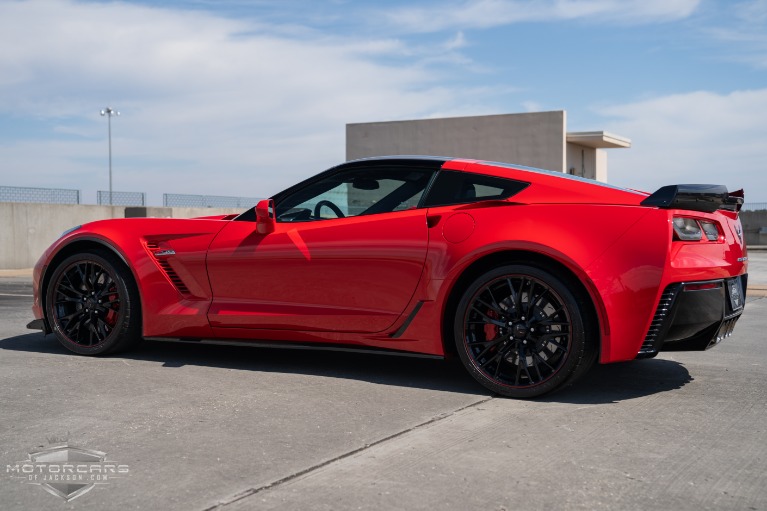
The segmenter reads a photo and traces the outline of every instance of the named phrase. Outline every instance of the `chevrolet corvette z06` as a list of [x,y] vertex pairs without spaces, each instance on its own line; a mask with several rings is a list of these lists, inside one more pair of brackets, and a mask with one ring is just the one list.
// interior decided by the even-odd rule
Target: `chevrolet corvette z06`
[[44,253],[34,269],[34,320],[29,326],[53,333],[64,346],[78,354],[101,355],[131,348],[144,339],[384,350],[433,356],[457,355],[469,373],[489,390],[509,397],[534,397],[569,385],[593,365],[653,356],[664,350],[706,350],[730,335],[744,307],[747,273],[747,254],[738,217],[744,194],[719,185],[671,185],[649,194],[563,174],[507,164],[455,158],[395,156],[350,161],[297,184],[238,215],[184,219],[132,218],[97,221],[69,230]]

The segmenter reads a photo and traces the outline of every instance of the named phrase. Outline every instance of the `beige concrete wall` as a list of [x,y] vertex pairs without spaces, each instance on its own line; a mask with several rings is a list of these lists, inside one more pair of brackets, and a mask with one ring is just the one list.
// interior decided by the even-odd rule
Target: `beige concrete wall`
[[172,207],[172,218],[191,218],[203,216],[225,215],[242,213],[246,208],[201,208],[179,207]]
[[596,149],[596,157],[595,180],[606,183],[608,180],[608,175],[607,170],[608,160],[607,151],[603,149]]
[[567,173],[572,175],[594,179],[595,175],[596,159],[596,149],[571,143],[566,143],[566,163]]
[[607,182],[607,154],[605,150],[580,145],[573,143],[566,143],[566,167],[569,174],[605,182]]
[[346,125],[347,160],[384,155],[430,155],[472,158],[513,163],[557,171],[565,171],[565,135],[566,115],[564,111],[545,112],[399,121],[350,124]]
[[[125,207],[111,206],[42,204],[36,203],[18,203],[0,202],[0,269],[31,268],[48,246],[60,236],[62,232],[74,226],[92,221],[111,218],[121,218],[125,216]],[[174,218],[185,218],[223,214],[238,213],[242,211],[226,208],[168,208]]]

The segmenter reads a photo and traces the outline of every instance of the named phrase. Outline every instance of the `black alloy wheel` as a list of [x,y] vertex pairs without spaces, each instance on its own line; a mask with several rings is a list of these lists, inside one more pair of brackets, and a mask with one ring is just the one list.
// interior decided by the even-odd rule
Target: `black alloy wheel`
[[72,255],[63,261],[55,270],[49,282],[46,295],[46,318],[58,340],[68,349],[80,354],[96,355],[105,354],[128,348],[141,340],[141,323],[138,293],[130,271],[118,258],[105,250]]
[[460,358],[472,376],[488,389],[507,397],[526,398],[538,396],[570,384],[593,364],[596,354],[595,343],[590,341],[586,331],[587,315],[575,295],[561,278],[541,268],[524,265],[508,265],[491,270],[480,277],[465,291],[459,303],[454,325],[455,341]]

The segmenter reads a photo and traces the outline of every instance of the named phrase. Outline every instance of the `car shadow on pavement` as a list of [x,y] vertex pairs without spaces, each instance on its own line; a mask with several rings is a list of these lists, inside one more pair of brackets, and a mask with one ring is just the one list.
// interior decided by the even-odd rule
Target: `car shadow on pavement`
[[694,380],[682,363],[674,361],[656,358],[602,365],[597,364],[583,377],[571,387],[541,398],[542,401],[581,404],[600,404],[617,402],[641,397],[678,389]]
[[[298,374],[358,380],[387,385],[480,395],[490,395],[473,380],[455,357],[445,360],[391,355],[312,350],[302,350],[274,347],[230,346],[185,343],[146,341],[134,351],[111,356],[111,358],[157,362],[170,369],[191,365],[251,371]],[[596,365],[583,378],[567,389],[538,399],[543,402],[557,402],[579,404],[594,404],[611,403],[650,395],[680,388],[693,379],[683,365],[672,360],[652,359],[605,365]],[[0,339],[0,349],[5,350],[78,357],[61,346],[54,336],[34,333]]]
[[[155,362],[170,370],[186,366],[199,366],[267,373],[297,374],[364,381],[379,384],[478,395],[487,395],[486,391],[470,378],[458,361],[381,354],[267,347],[216,345],[186,342],[145,341],[134,350],[111,355],[106,358]],[[52,335],[44,336],[41,332],[0,339],[0,350],[6,350],[76,357],[80,356],[66,350]]]

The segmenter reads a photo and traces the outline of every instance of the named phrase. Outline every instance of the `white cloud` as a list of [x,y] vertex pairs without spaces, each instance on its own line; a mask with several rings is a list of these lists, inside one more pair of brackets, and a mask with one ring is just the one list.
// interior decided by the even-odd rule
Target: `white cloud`
[[539,103],[535,101],[528,100],[521,103],[521,105],[525,112],[538,112],[544,110],[543,106]]
[[[250,20],[223,18],[201,11],[172,10],[117,2],[99,3],[68,0],[0,1],[0,134],[0,181],[2,185],[80,188],[92,202],[95,190],[107,188],[106,121],[97,112],[109,104],[123,113],[113,121],[115,190],[146,191],[157,204],[163,192],[265,196],[344,159],[344,124],[351,122],[488,114],[506,111],[495,102],[520,105],[515,84],[490,82],[468,87],[448,78],[473,64],[457,51],[468,45],[461,29],[524,20],[664,21],[689,16],[698,1],[624,1],[612,0],[564,1],[492,0],[395,11],[396,15],[410,14],[409,24],[451,29],[455,37],[417,46],[386,35],[340,38],[296,25],[281,27]],[[633,138],[633,149],[610,151],[610,182],[649,190],[674,182],[723,182],[732,187],[745,186],[748,196],[767,200],[767,188],[763,175],[767,129],[767,88],[723,95],[707,92],[674,95],[601,109],[605,129]],[[14,122],[46,127],[47,135],[9,128]],[[530,97],[520,106],[535,111],[552,99]]]
[[466,46],[467,42],[463,32],[459,31],[454,37],[449,40],[444,44],[444,48],[448,50],[453,50],[461,48]]
[[581,19],[597,22],[614,22],[628,24],[671,21],[685,18],[691,15],[699,5],[700,0],[464,0],[462,1],[438,2],[426,7],[408,7],[386,11],[383,16],[391,21],[393,25],[405,31],[428,32],[451,29],[485,28],[523,22],[542,22]]
[[730,190],[745,187],[747,200],[767,201],[767,152],[765,144],[767,137],[767,88],[732,92],[724,95],[703,91],[660,97],[602,109],[599,113],[607,118],[605,129],[632,138],[632,148],[609,151],[609,181],[614,184],[653,191],[663,185],[685,183],[703,183],[726,184]]
[[292,30],[300,35],[288,35],[278,27],[219,17],[203,12],[169,10],[122,3],[84,3],[68,0],[0,3],[0,122],[16,119],[33,119],[48,126],[54,140],[0,140],[0,169],[3,184],[105,189],[106,126],[98,111],[109,104],[123,113],[113,121],[115,189],[251,195],[271,194],[344,158],[344,124],[350,122],[421,117],[464,109],[485,91],[452,89],[441,82],[439,74],[422,66],[385,65],[376,60],[381,56],[399,56],[409,51],[400,41],[389,39],[341,39],[308,31]]
[[716,54],[728,60],[736,62],[742,62],[758,69],[767,69],[767,0],[750,0],[752,1],[741,2],[728,6],[732,11],[732,21],[728,23],[720,23],[715,26],[706,28],[704,32],[708,37],[723,44]]

